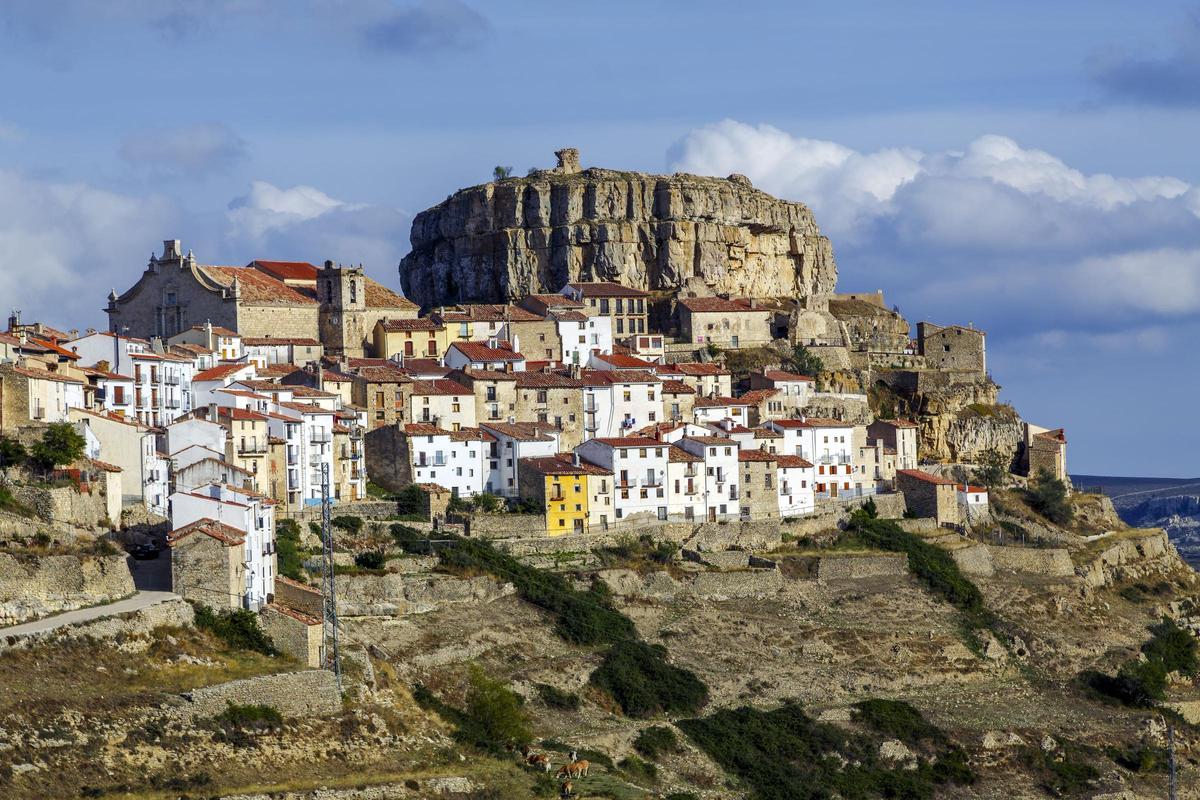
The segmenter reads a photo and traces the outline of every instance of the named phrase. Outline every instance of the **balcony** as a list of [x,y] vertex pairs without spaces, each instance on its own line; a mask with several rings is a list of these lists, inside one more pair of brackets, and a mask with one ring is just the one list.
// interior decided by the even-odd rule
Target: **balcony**
[[180,377],[176,375],[166,375],[163,382],[167,385],[177,386],[180,385],[181,381]]
[[242,443],[242,447],[240,449],[240,453],[244,455],[262,455],[268,452],[267,442],[250,441]]
[[333,440],[330,432],[322,430],[313,430],[310,436],[310,443],[315,444],[329,444]]
[[314,453],[309,455],[308,464],[312,467],[320,467],[324,462],[321,453]]
[[299,458],[299,450],[295,445],[287,447],[287,453],[286,457],[287,463],[290,466],[297,465]]
[[46,415],[46,407],[41,403],[35,401],[32,405],[32,409],[30,415],[32,419],[36,419],[38,420],[45,419]]

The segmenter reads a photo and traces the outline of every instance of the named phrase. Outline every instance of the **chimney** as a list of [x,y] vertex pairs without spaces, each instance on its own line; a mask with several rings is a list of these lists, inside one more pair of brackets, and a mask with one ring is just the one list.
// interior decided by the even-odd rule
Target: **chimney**
[[581,466],[580,457],[577,452],[573,452],[573,464],[576,468]]
[[749,300],[749,309],[753,310],[757,309],[757,302],[756,298],[752,297]]
[[512,334],[510,342],[511,350],[515,353],[520,353],[520,345],[519,338],[516,334]]

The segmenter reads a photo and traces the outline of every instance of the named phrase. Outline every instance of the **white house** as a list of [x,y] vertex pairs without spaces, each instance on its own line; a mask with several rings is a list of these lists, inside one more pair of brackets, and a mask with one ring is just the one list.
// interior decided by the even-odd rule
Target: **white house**
[[477,428],[466,428],[455,431],[447,431],[427,423],[414,423],[403,426],[408,446],[408,455],[414,483],[435,483],[450,489],[454,497],[472,497],[485,491],[489,475],[488,454],[495,438]]
[[918,450],[919,428],[916,422],[906,419],[894,419],[892,420],[877,420],[868,426],[867,431],[869,437],[882,440],[886,446],[896,451],[896,469],[918,469]]
[[663,404],[660,378],[648,372],[621,370],[580,370],[583,383],[584,429],[587,438],[611,438],[663,420]]
[[662,365],[657,372],[662,377],[680,381],[696,390],[698,396],[712,397],[710,396],[729,397],[732,393],[732,373],[718,364],[694,362],[686,362],[674,364]]
[[799,456],[781,454],[776,456],[777,470],[777,482],[779,489],[779,509],[780,517],[799,516],[812,513],[815,509],[814,481],[815,471],[814,465]]
[[165,428],[166,452],[173,458],[184,449],[194,445],[204,446],[222,456],[225,452],[226,430],[215,422],[193,417],[176,420]]
[[621,353],[610,353],[592,352],[586,363],[589,368],[599,370],[641,370],[654,374],[661,368],[658,364],[633,356]]
[[668,448],[667,489],[668,512],[670,519],[691,522],[705,519],[704,489],[705,485],[704,459],[678,446],[673,445]]
[[694,421],[698,424],[716,423],[727,418],[742,425],[746,425],[749,417],[750,402],[731,397],[713,396],[697,396],[694,401],[693,408]]
[[69,413],[70,421],[90,441],[94,438],[99,445],[99,451],[88,455],[116,466],[122,470],[123,505],[141,504],[152,513],[166,517],[168,512],[167,502],[169,474],[168,461],[157,450],[154,430],[134,419],[72,407]]
[[[177,531],[201,519],[209,519],[236,529],[244,534],[243,557],[246,579],[245,591],[242,600],[245,607],[256,610],[266,603],[268,596],[273,594],[276,573],[274,532],[275,524],[275,501],[250,490],[213,483],[187,492],[176,492],[170,497],[172,530]],[[213,606],[227,602],[228,598],[214,597]],[[214,586],[214,592],[220,592],[224,587]]]
[[93,367],[83,367],[83,372],[95,386],[93,408],[125,416],[132,416],[135,383],[132,377],[118,374]]
[[960,484],[957,488],[957,502],[963,512],[964,517],[972,522],[989,514],[989,494],[987,488],[968,484]]
[[705,480],[704,499],[705,514],[708,521],[716,521],[722,519],[736,519],[740,517],[740,493],[738,483],[738,444],[729,438],[716,436],[685,437],[678,445],[689,452],[704,459]]
[[453,369],[471,369],[516,372],[524,371],[526,358],[519,351],[519,339],[514,335],[511,342],[495,338],[484,341],[470,342],[456,341],[450,345],[443,358],[444,366]]
[[618,524],[638,518],[668,520],[669,508],[666,491],[670,444],[645,437],[621,437],[607,437],[591,439],[580,444],[574,451],[582,458],[613,473],[614,479],[613,493],[614,517]]
[[517,497],[519,493],[519,461],[523,458],[556,455],[559,451],[559,430],[544,424],[525,422],[495,423],[486,422],[480,425],[481,430],[493,437],[494,441],[490,443],[488,456],[489,470],[487,491],[505,497]]
[[854,455],[854,425],[843,421],[818,418],[769,420],[765,426],[783,434],[784,444],[780,452],[789,455],[798,455],[816,465],[815,490],[817,498],[855,497],[875,493],[875,482],[872,476],[865,476],[856,469]]
[[562,361],[566,364],[583,366],[588,364],[590,355],[594,353],[608,354],[612,352],[612,318],[608,316],[590,316],[581,311],[572,309],[548,311],[547,318],[555,322],[561,345]]
[[189,412],[193,406],[191,383],[195,370],[194,360],[171,354],[155,353],[147,340],[123,336],[108,332],[94,332],[67,342],[64,346],[78,354],[83,362],[91,364],[107,364],[107,371],[132,378],[134,382],[132,404],[123,414],[135,416],[145,424],[155,426],[164,425]]
[[202,325],[196,325],[166,340],[169,345],[189,344],[201,346],[216,353],[219,361],[228,362],[241,361],[245,356],[241,335],[232,330],[206,322]]
[[222,364],[207,370],[192,375],[192,395],[194,407],[200,407],[219,402],[213,393],[217,390],[225,388],[236,381],[246,379],[253,379],[257,373],[254,365],[250,363],[241,364]]

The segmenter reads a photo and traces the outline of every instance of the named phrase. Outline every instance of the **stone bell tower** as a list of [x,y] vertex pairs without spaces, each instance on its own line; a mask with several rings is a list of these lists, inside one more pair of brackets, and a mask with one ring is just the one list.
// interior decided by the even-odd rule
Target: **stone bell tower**
[[317,273],[317,290],[319,304],[319,327],[321,340],[327,355],[360,358],[364,356],[364,343],[371,332],[367,330],[366,278],[361,264],[357,267],[338,265],[328,259]]

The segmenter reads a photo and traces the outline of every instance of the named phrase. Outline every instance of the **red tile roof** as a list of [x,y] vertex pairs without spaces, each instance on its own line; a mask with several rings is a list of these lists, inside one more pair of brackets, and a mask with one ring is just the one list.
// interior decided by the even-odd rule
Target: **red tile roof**
[[510,361],[514,362],[524,360],[524,356],[513,350],[511,343],[504,340],[496,340],[496,347],[491,347],[487,341],[453,342],[451,348],[456,349],[470,361],[476,363],[483,363],[499,361]]
[[467,304],[438,312],[433,315],[445,322],[532,322],[541,321],[545,318],[526,309],[511,305],[487,304]]
[[582,459],[576,465],[573,453],[560,453],[552,456],[519,458],[519,466],[523,469],[529,469],[544,475],[589,475],[604,476],[611,475],[612,472]]
[[248,365],[242,364],[226,364],[196,373],[193,377],[193,382],[212,381],[221,380],[244,369]]
[[443,330],[444,326],[429,318],[417,318],[415,319],[389,319],[381,320],[379,323],[384,330],[389,332],[410,331],[434,331]]
[[316,282],[318,268],[312,264],[307,262],[260,260],[253,260],[246,267],[256,268],[279,280],[289,280],[311,282]]
[[365,303],[368,308],[390,308],[415,310],[419,308],[416,304],[369,278],[365,278]]
[[766,370],[763,374],[765,378],[772,381],[785,382],[812,382],[814,378],[797,373],[779,370]]
[[583,307],[583,303],[560,294],[536,294],[527,296],[532,300],[539,302],[548,308],[579,308]]
[[198,266],[200,271],[215,283],[225,288],[231,288],[236,278],[239,286],[241,301],[249,304],[258,305],[314,306],[318,303],[312,291],[302,291],[266,273],[253,268],[226,266]]
[[222,542],[227,545],[234,546],[243,544],[245,535],[242,531],[225,524],[209,518],[203,518],[192,523],[170,532],[167,537],[168,545],[173,546],[181,540],[194,533],[202,533]]
[[411,391],[412,396],[448,396],[473,395],[473,390],[449,379],[435,379],[431,380],[413,380]]
[[549,425],[529,422],[500,423],[492,422],[479,423],[481,428],[520,441],[549,441],[553,438],[546,433],[550,432],[558,433],[557,429]]
[[660,368],[663,373],[674,373],[697,377],[710,376],[731,375],[730,371],[716,364],[696,362],[683,362],[669,365],[664,365]]
[[320,342],[315,339],[307,337],[245,337],[241,340],[244,346],[272,346],[281,345],[304,346],[319,346]]
[[[308,615],[294,609],[273,602],[266,606],[272,610],[294,619],[308,626],[315,626],[323,624],[323,620],[317,617]],[[281,580],[277,576],[276,581]]]
[[738,458],[739,462],[776,462],[778,459],[776,455],[762,450],[747,450],[743,449],[738,451]]
[[[212,326],[211,331],[213,334],[219,337],[230,338],[237,338],[240,336],[237,332],[221,326]],[[204,331],[208,330],[205,325],[193,325],[190,330]]]
[[6,369],[17,374],[22,375],[28,378],[50,381],[60,383],[84,385],[84,381],[46,370],[30,369],[22,367],[11,366]]
[[450,436],[453,441],[476,441],[487,442],[496,441],[495,437],[491,434],[479,428],[461,428],[459,431],[450,431]]
[[738,446],[737,442],[731,438],[719,436],[688,436],[684,439],[707,445],[728,446]]
[[520,388],[580,388],[585,384],[582,379],[574,378],[564,371],[553,371],[549,372],[537,371],[527,371],[512,373],[516,378],[516,385]]
[[751,390],[742,394],[739,399],[748,403],[756,405],[769,398],[779,394],[779,389],[767,389]]
[[696,394],[697,390],[689,385],[681,381],[673,380],[663,380],[662,385],[662,390],[664,394]]
[[751,401],[738,398],[716,396],[718,397],[697,397],[694,402],[694,408],[733,406],[749,406]]
[[776,459],[777,465],[782,468],[812,468],[814,465],[802,457],[793,455],[777,454]]
[[658,366],[639,358],[629,355],[613,353],[605,355],[595,355],[597,359],[618,369],[655,370]]
[[1065,444],[1067,441],[1065,437],[1065,429],[1061,428],[1053,430],[1046,431],[1035,434],[1036,437],[1053,441],[1059,443]]
[[598,437],[592,440],[613,448],[644,447],[662,447],[665,443],[659,440],[647,437],[631,436],[629,437]]
[[678,304],[692,313],[745,313],[749,312],[762,313],[770,313],[770,309],[760,308],[751,308],[751,303],[749,299],[741,298],[699,297],[701,298],[683,298],[679,300]]
[[671,445],[668,450],[668,459],[670,463],[698,463],[703,461],[702,457],[693,454],[675,445]]
[[881,419],[876,422],[883,424],[889,425],[896,428],[917,428],[918,424],[912,420],[906,419],[895,419],[891,420]]
[[430,423],[418,423],[404,424],[404,433],[410,436],[448,436],[450,432]]
[[601,386],[619,384],[646,383],[660,383],[661,379],[650,372],[629,370],[581,370],[581,378],[586,386]]

